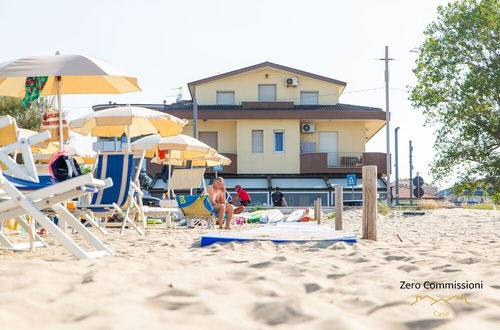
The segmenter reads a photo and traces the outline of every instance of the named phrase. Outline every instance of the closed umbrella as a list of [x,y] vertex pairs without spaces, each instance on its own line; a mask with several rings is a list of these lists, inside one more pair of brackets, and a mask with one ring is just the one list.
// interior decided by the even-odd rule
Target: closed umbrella
[[162,136],[172,136],[180,134],[183,128],[187,123],[187,120],[181,119],[166,113],[140,107],[128,106],[122,107],[115,107],[90,113],[80,117],[70,122],[70,128],[79,134],[103,137],[120,137],[125,133],[127,137],[130,150],[130,138],[150,134],[158,134]]
[[40,96],[57,95],[59,118],[60,147],[62,151],[63,142],[62,107],[61,94],[118,94],[141,91],[137,83],[137,79],[111,64],[96,58],[80,55],[61,55],[57,54],[52,56],[33,56],[5,62],[0,64],[0,95],[5,96],[22,97],[25,93],[25,85],[27,77],[48,77]]

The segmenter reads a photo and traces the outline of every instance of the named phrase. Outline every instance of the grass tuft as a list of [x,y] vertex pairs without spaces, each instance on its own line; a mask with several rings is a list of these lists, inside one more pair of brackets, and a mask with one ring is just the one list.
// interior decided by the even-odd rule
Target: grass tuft
[[383,201],[382,202],[378,202],[377,206],[378,212],[385,216],[386,215],[390,214],[392,211],[391,207],[386,203],[388,202]]
[[496,210],[495,204],[491,203],[484,202],[484,203],[469,205],[465,205],[464,208],[466,209],[485,210]]

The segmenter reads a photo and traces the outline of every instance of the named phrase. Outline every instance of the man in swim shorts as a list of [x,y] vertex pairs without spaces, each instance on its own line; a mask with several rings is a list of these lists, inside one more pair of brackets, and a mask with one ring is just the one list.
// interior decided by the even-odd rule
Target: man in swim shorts
[[219,229],[223,229],[224,215],[227,215],[226,220],[225,229],[228,230],[230,229],[230,225],[234,212],[234,206],[229,204],[226,199],[226,193],[227,193],[223,177],[219,177],[214,180],[212,185],[209,185],[206,189],[206,194],[208,194],[210,203],[216,212],[217,212]]

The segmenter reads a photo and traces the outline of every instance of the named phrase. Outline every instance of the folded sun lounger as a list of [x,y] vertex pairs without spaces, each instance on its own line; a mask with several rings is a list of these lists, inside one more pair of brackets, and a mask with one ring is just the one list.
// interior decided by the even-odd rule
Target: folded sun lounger
[[104,219],[104,225],[109,225],[107,221],[109,217],[119,213],[123,219],[121,225],[120,235],[124,232],[126,225],[130,226],[143,236],[144,232],[143,229],[138,227],[134,220],[137,217],[145,222],[142,207],[138,200],[142,194],[132,175],[134,168],[134,153],[103,153],[98,156],[97,165],[96,177],[102,179],[111,178],[113,182],[113,187],[94,193],[91,198],[90,203],[77,205],[78,215],[86,219],[90,219],[97,217]]

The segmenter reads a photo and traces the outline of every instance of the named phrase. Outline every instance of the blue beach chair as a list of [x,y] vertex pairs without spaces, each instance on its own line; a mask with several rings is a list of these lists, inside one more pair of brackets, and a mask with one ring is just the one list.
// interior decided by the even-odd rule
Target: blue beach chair
[[184,195],[180,196],[176,196],[178,206],[182,211],[188,227],[192,228],[199,224],[200,220],[204,218],[208,220],[207,228],[210,228],[215,225],[216,221],[216,212],[213,208],[208,199],[208,195]]
[[[76,207],[80,211],[79,215],[89,221],[95,217],[104,218],[103,225],[107,227],[113,226],[113,224],[108,222],[109,217],[118,214],[122,217],[120,235],[124,232],[126,225],[130,226],[143,236],[144,232],[143,229],[139,228],[134,221],[136,217],[140,219],[145,229],[145,220],[142,209],[142,203],[139,201],[143,195],[137,184],[138,174],[134,175],[134,153],[103,153],[98,156],[97,163],[96,178],[100,179],[111,178],[113,182],[113,186],[109,188],[93,194],[88,204],[81,204]],[[105,232],[101,226],[99,230]]]

